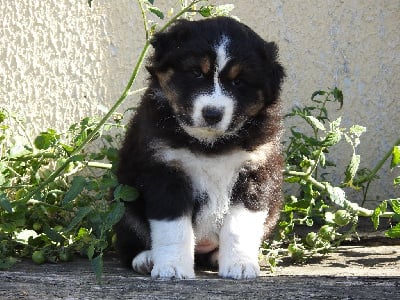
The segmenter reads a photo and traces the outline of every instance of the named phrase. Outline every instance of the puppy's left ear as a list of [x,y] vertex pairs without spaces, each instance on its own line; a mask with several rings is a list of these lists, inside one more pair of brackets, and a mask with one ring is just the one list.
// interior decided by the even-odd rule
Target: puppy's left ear
[[283,66],[279,63],[278,58],[278,46],[273,42],[264,42],[263,49],[263,55],[266,60],[266,65],[268,74],[267,79],[266,86],[268,94],[269,101],[275,102],[279,97],[281,89],[282,84],[285,76],[286,76]]
[[189,36],[190,32],[189,25],[190,27],[190,21],[184,20],[178,20],[165,32],[156,33],[153,37],[150,42],[154,49],[154,53],[150,59],[149,58],[150,65],[147,66],[147,70],[153,75],[157,71],[166,71],[169,61],[173,59],[177,51]]

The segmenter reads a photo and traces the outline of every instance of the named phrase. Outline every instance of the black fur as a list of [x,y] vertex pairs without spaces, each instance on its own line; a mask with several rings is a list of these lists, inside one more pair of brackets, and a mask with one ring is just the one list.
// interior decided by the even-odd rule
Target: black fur
[[[279,140],[282,128],[281,106],[279,96],[285,70],[277,61],[278,50],[274,42],[266,42],[246,26],[230,18],[220,17],[194,22],[179,20],[167,32],[156,34],[152,41],[154,52],[147,68],[150,74],[149,87],[145,93],[135,115],[132,119],[119,155],[119,166],[117,172],[119,182],[137,188],[140,194],[139,198],[132,202],[127,202],[125,215],[116,227],[117,245],[122,261],[128,266],[134,257],[142,250],[151,248],[151,241],[148,219],[172,219],[185,215],[195,215],[200,208],[198,198],[207,199],[207,195],[196,195],[193,190],[190,178],[178,167],[154,159],[153,141],[166,141],[171,148],[184,148],[196,153],[212,155],[222,155],[237,150],[251,151],[268,142],[272,144],[272,153],[267,163],[255,170],[242,168],[232,192],[231,202],[235,203],[240,201],[250,210],[265,210],[268,206],[270,213],[266,225],[267,236],[278,220],[281,203],[282,160]],[[212,63],[216,56],[213,47],[224,35],[230,39],[229,54],[231,58],[226,69],[232,64],[240,65],[240,87],[224,81],[225,75],[221,73],[221,80],[228,91],[238,101],[233,122],[245,121],[236,134],[218,138],[212,143],[205,143],[188,134],[181,126],[182,122],[190,124],[191,98],[194,92],[208,92],[212,81],[211,75],[205,75],[200,82],[193,75],[193,69],[198,68],[198,63],[205,55]],[[170,105],[173,98],[182,110],[182,114],[177,113]],[[168,90],[162,81],[168,74]]]

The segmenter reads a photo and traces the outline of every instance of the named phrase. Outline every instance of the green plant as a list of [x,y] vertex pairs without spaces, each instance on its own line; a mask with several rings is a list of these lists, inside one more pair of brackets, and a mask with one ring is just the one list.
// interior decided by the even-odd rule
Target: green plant
[[[329,120],[328,108],[336,103],[342,108],[344,100],[342,92],[335,88],[327,91],[318,91],[312,94],[311,101],[312,105],[301,108],[296,106],[286,117],[299,119],[303,121],[303,125],[301,132],[295,125],[290,130],[290,136],[284,151],[286,164],[284,173],[286,182],[285,201],[277,237],[274,241],[264,244],[263,253],[273,268],[280,257],[288,255],[296,261],[302,261],[317,253],[325,253],[331,250],[347,239],[355,235],[359,216],[371,217],[376,230],[379,224],[379,218],[383,217],[398,220],[400,199],[391,199],[383,202],[374,210],[367,209],[347,199],[345,188],[362,192],[365,200],[369,185],[388,158],[392,155],[392,169],[399,165],[399,145],[400,141],[396,141],[395,145],[371,171],[365,169],[359,170],[361,157],[357,152],[361,135],[367,130],[363,127],[355,124],[348,129],[341,127],[341,116],[335,120]],[[351,151],[348,164],[344,172],[342,182],[335,185],[330,175],[339,173],[335,163],[329,160],[329,153],[335,150],[335,145],[344,141],[350,145]],[[388,237],[399,237],[399,223],[386,233]],[[393,211],[387,211],[387,203],[390,203]],[[399,176],[394,182],[399,185]]]
[[[19,135],[15,132],[25,133],[25,129],[14,124],[23,124],[17,118],[1,110],[2,119],[0,124],[2,130],[0,147],[1,151],[0,170],[0,233],[1,237],[0,248],[0,267],[5,268],[16,262],[16,257],[31,256],[36,263],[63,261],[68,260],[77,252],[88,256],[96,267],[105,250],[111,245],[111,228],[121,217],[124,209],[121,200],[128,196],[133,200],[136,192],[127,187],[118,185],[112,170],[117,157],[118,136],[110,136],[109,131],[123,128],[119,115],[115,115],[113,120],[104,124],[96,139],[96,151],[86,152],[81,150],[80,154],[71,155],[72,151],[90,134],[98,122],[96,119],[86,118],[79,123],[72,125],[66,133],[59,133],[53,129],[42,132],[31,142],[25,134]],[[61,174],[27,199],[27,195],[50,176],[54,167],[65,164],[67,160],[68,164]],[[116,189],[114,202],[108,202],[110,189]]]

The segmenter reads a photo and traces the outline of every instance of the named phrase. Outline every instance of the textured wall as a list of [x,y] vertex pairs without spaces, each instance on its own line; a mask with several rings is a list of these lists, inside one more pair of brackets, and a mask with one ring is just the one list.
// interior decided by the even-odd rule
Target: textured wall
[[31,0],[0,0],[0,18],[1,22],[0,33],[0,79],[1,83],[0,92],[1,105],[25,115],[36,132],[48,128],[65,128],[73,122],[89,115],[101,115],[119,95],[129,78],[132,66],[141,43],[141,34],[133,31],[143,23],[137,24],[138,9],[135,1],[120,1],[120,6],[114,6],[108,1],[95,0],[91,10],[85,0],[47,0],[43,1]]
[[[118,98],[128,79],[144,39],[141,21],[136,0],[119,0],[117,5],[105,0],[94,0],[90,10],[86,0],[0,0],[0,104],[10,110],[19,112],[27,118],[33,133],[48,127],[63,129],[84,116],[100,114]],[[254,0],[222,0],[213,3],[234,3],[236,7],[233,13],[267,40],[275,40],[280,46],[281,61],[285,65],[288,77],[284,85],[282,97],[287,110],[296,104],[306,103],[314,90],[337,86],[343,90],[345,97],[344,108],[334,114],[343,115],[343,125],[359,124],[368,127],[368,132],[364,135],[359,151],[365,166],[373,166],[399,137],[400,121],[400,107],[398,103],[400,92],[400,4],[399,0],[377,1],[348,0],[344,1]],[[391,184],[392,176],[386,164],[385,170],[379,174],[383,180],[373,186],[371,197],[379,199],[396,196]],[[178,2],[174,0],[154,1],[165,8]],[[348,159],[339,154],[336,158],[341,166],[345,165]],[[136,87],[144,85],[142,79]],[[338,152],[349,150],[343,147]],[[128,102],[135,101],[132,96]]]

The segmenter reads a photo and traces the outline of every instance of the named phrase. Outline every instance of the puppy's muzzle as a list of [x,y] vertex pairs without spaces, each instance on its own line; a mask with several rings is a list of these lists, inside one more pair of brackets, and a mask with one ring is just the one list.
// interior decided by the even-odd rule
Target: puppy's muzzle
[[224,109],[213,106],[205,106],[202,110],[202,116],[204,121],[207,126],[214,126],[219,123],[222,119],[224,114]]

